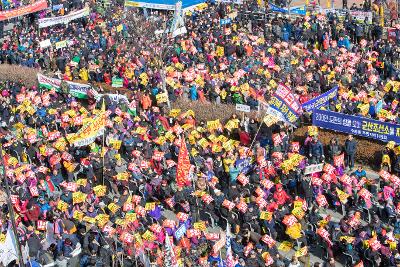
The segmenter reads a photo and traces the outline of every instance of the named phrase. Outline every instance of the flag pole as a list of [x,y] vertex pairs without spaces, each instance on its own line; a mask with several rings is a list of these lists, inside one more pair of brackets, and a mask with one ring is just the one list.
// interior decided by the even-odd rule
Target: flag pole
[[20,266],[24,265],[22,253],[17,232],[15,221],[15,216],[13,208],[11,201],[11,194],[10,192],[8,180],[6,176],[6,167],[3,155],[3,147],[0,143],[0,153],[1,163],[3,167],[2,173],[2,177],[5,183],[5,187],[7,196],[7,205],[9,210],[11,222],[17,248],[18,257]]
[[[105,171],[104,167],[105,161],[105,153],[103,153],[103,150],[105,145],[105,141],[106,123],[106,119],[104,119],[103,131],[102,142],[102,147],[101,151],[102,157],[102,184],[104,187],[104,181]],[[105,100],[103,96],[102,108],[101,106],[101,112],[105,112]],[[103,113],[102,116],[105,116]]]

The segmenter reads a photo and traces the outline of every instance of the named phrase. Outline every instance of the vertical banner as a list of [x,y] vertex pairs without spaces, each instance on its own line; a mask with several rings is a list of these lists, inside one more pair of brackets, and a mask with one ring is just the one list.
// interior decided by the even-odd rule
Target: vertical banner
[[301,105],[297,100],[295,96],[288,87],[282,84],[279,84],[274,94],[269,102],[270,107],[280,112],[288,123],[294,124],[298,119],[301,113]]
[[178,161],[177,172],[176,177],[177,185],[182,187],[189,184],[189,182],[188,178],[191,165],[190,163],[189,154],[186,145],[185,139],[183,137],[181,140],[181,144],[178,157]]

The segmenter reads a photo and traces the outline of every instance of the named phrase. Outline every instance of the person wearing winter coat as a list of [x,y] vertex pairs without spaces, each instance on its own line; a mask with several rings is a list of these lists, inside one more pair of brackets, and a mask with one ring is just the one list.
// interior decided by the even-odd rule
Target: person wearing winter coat
[[351,171],[354,167],[354,163],[357,146],[357,144],[352,135],[349,135],[347,140],[345,142],[345,148],[346,164],[350,169]]
[[318,140],[317,136],[314,136],[309,144],[309,155],[311,159],[311,162],[315,164],[320,162],[323,161],[324,157],[324,152],[322,143]]

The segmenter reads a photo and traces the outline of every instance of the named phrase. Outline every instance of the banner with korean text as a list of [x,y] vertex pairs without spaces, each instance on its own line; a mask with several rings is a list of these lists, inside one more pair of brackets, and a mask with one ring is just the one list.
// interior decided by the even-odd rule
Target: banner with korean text
[[363,117],[348,115],[340,113],[330,111],[322,110],[314,110],[312,118],[313,125],[323,128],[337,131],[345,133],[352,134],[385,142],[393,141],[400,144],[400,125],[393,124],[379,121]]
[[45,18],[43,18],[38,20],[39,24],[39,28],[42,28],[52,26],[59,24],[66,24],[73,20],[84,17],[89,15],[89,11],[90,11],[88,7],[87,6],[86,8],[76,11],[64,16]]
[[3,11],[0,12],[0,21],[1,21],[25,15],[43,10],[47,8],[48,7],[47,2],[46,0],[41,0],[34,3],[17,8]]
[[305,112],[311,112],[315,109],[318,109],[322,107],[327,105],[331,99],[336,99],[338,92],[338,86],[335,86],[335,87],[328,91],[302,104],[302,107]]
[[295,96],[288,87],[282,84],[279,84],[269,103],[270,107],[280,112],[288,123],[294,124],[298,119],[302,111],[300,103],[297,100]]

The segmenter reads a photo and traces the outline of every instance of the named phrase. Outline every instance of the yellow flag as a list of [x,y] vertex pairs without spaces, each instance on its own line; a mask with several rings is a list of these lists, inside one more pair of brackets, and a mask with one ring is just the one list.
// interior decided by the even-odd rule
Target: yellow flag
[[301,225],[300,223],[296,223],[292,226],[287,228],[285,232],[287,235],[293,239],[297,239],[301,237],[302,236],[301,231]]
[[76,182],[77,185],[85,187],[87,184],[87,179],[78,179]]
[[73,218],[80,221],[83,219],[84,215],[84,213],[80,211],[76,210],[75,210],[73,214]]
[[109,216],[105,214],[100,214],[96,216],[95,219],[96,219],[99,226],[102,227],[109,221]]
[[96,219],[91,217],[85,216],[84,216],[82,220],[89,223],[94,224],[96,223]]

